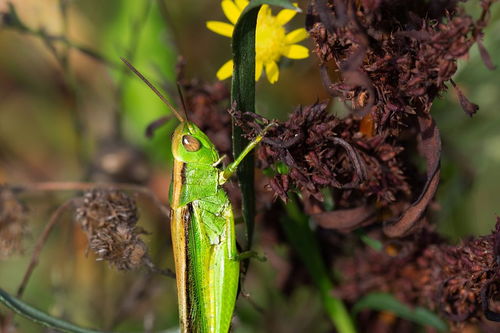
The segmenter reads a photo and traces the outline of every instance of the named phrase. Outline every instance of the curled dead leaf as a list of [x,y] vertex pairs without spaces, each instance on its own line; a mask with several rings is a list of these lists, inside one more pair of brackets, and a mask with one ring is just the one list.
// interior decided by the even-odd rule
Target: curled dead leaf
[[429,115],[419,115],[419,119],[420,137],[422,154],[426,160],[427,172],[427,180],[421,193],[418,199],[395,221],[386,222],[383,229],[385,234],[390,237],[400,237],[406,235],[420,220],[428,205],[434,196],[438,186],[440,177],[441,140],[438,128],[433,118]]
[[324,228],[331,229],[335,229],[343,232],[347,232],[363,225],[372,223],[376,218],[376,212],[373,206],[365,205],[353,208],[335,210],[312,215],[313,220],[319,225]]

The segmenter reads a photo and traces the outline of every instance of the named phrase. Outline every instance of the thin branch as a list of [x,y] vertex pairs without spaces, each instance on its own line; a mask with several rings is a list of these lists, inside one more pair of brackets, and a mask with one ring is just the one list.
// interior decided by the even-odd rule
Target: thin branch
[[147,268],[150,272],[162,275],[166,277],[175,279],[176,278],[175,271],[174,273],[171,269],[165,268],[167,269],[162,269],[156,266],[149,257],[144,258],[144,263]]
[[[68,34],[69,29],[68,18],[68,10],[69,0],[59,0],[59,10],[62,22],[62,35],[67,36]],[[66,69],[68,68],[69,51],[69,47],[67,44],[60,56],[60,61],[62,66]]]
[[119,63],[109,60],[103,55],[92,49],[69,40],[65,35],[52,35],[46,32],[44,28],[35,29],[30,27],[23,22],[18,15],[16,10],[13,4],[9,3],[8,5],[9,11],[2,13],[7,19],[2,27],[3,28],[12,30],[29,35],[41,38],[59,61],[61,60],[52,43],[55,42],[59,42],[68,47],[79,51],[97,60],[114,69],[119,69],[122,67]]
[[82,191],[91,189],[97,187],[110,187],[122,190],[130,191],[139,193],[149,198],[166,218],[170,218],[170,211],[152,191],[145,187],[137,185],[125,183],[104,183],[82,182],[41,182],[32,184],[9,186],[13,191],[24,192],[49,191]]
[[36,243],[29,265],[25,273],[22,281],[17,291],[16,296],[19,298],[21,298],[32,274],[37,265],[40,254],[49,236],[55,225],[59,219],[60,215],[69,207],[75,203],[76,199],[70,199],[56,209],[52,215],[48,223],[45,227],[42,233],[39,237]]

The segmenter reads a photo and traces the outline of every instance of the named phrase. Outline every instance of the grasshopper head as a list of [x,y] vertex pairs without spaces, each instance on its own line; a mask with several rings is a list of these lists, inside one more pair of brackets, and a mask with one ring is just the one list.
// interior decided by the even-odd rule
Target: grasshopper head
[[186,163],[190,163],[213,164],[219,160],[219,155],[215,147],[208,137],[194,124],[188,121],[184,121],[179,124],[174,133],[172,139],[172,152],[175,159]]

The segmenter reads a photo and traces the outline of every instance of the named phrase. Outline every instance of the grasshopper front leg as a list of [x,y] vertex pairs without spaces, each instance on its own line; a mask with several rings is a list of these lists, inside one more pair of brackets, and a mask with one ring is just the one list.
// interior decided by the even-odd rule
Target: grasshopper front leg
[[260,143],[269,129],[277,124],[272,121],[257,135],[255,139],[250,142],[236,159],[231,163],[223,170],[219,174],[219,185],[224,184],[236,171],[238,166],[249,153],[254,149],[256,145]]

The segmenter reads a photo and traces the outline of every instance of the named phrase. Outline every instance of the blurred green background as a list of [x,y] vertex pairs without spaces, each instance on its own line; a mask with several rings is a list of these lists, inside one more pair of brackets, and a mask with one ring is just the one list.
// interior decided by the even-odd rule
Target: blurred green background
[[[166,203],[169,180],[169,137],[173,125],[162,128],[151,142],[142,134],[149,123],[167,112],[161,102],[138,80],[128,75],[118,57],[127,57],[148,77],[169,92],[175,92],[176,66],[181,55],[185,63],[185,77],[212,82],[218,69],[230,56],[230,40],[205,29],[206,20],[225,20],[218,0],[151,1],[119,0],[97,1],[19,0],[12,3],[23,23],[38,33],[27,33],[0,25],[0,183],[19,184],[47,181],[73,181],[85,179],[95,157],[112,137],[145,154],[149,166],[148,186]],[[63,216],[42,254],[40,263],[29,284],[24,299],[54,315],[87,326],[133,331],[153,327],[157,330],[177,327],[177,308],[174,280],[140,272],[116,272],[86,252],[84,236],[73,223],[69,212]],[[471,119],[461,110],[453,88],[436,103],[432,111],[440,127],[443,139],[442,181],[433,211],[441,231],[455,240],[471,235],[490,233],[500,209],[500,115],[497,99],[500,95],[500,76],[483,65],[476,46],[467,59],[462,59],[455,80],[470,99],[481,106],[479,112]],[[268,248],[260,247],[271,259],[265,263],[253,262],[243,291],[251,294],[251,300],[239,297],[235,332],[271,331],[276,332],[325,332],[332,328],[321,310],[321,303],[314,289],[305,286],[294,290],[291,295],[280,294],[277,290],[282,271],[287,269],[288,247]],[[257,111],[267,116],[282,119],[298,104],[310,104],[327,97],[319,79],[317,59],[312,55],[308,60],[283,63],[278,83],[271,85],[264,78],[257,84]],[[26,268],[34,243],[53,210],[72,195],[63,192],[50,194],[28,193],[20,197],[29,207],[29,233],[24,242],[25,253],[0,261],[0,286],[14,292]],[[146,237],[155,259],[162,267],[172,267],[168,226],[154,207],[146,201],[140,201],[141,225],[153,235]],[[500,7],[496,5],[483,41],[496,65],[500,65]],[[19,332],[40,332],[40,328],[16,316]],[[131,309],[127,308],[125,300],[135,291],[144,291]],[[64,36],[71,44],[40,38],[40,30],[47,36]],[[91,49],[106,59],[106,63],[75,48]],[[292,27],[302,27],[305,17],[302,13],[291,22]],[[252,305],[252,301],[267,310],[262,314]],[[8,11],[7,2],[1,1],[0,11]],[[479,1],[472,1],[468,7],[479,7]],[[305,8],[307,1],[300,1],[300,7]],[[257,229],[256,244],[261,243]],[[55,48],[59,58],[50,50]]]

